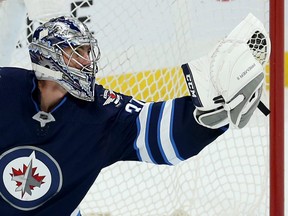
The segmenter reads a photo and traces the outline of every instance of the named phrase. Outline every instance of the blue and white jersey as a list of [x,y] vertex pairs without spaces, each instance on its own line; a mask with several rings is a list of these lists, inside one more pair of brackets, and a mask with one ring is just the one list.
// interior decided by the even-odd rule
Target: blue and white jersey
[[194,107],[189,96],[163,102],[145,103],[128,96],[108,90],[96,84],[96,94],[94,103],[80,100],[68,94],[61,101],[50,113],[40,111],[39,93],[36,77],[32,71],[16,68],[0,68],[0,176],[0,209],[1,215],[26,216],[70,215],[77,207],[97,177],[102,168],[106,167],[118,161],[143,161],[151,163],[173,165],[195,155],[224,132],[226,127],[214,130],[203,127],[196,123],[193,117]]

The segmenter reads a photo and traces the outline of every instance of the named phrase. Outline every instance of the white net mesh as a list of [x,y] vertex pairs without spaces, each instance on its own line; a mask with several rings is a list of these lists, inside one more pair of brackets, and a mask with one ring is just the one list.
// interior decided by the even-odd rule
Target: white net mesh
[[103,170],[81,206],[84,213],[92,213],[118,215],[172,215],[178,210],[180,210],[188,215],[268,215],[268,182],[267,147],[266,130],[262,125],[266,122],[257,122],[257,126],[228,132],[221,139],[206,148],[197,156],[181,164],[174,167],[159,166],[129,162],[121,162],[114,165]]
[[[98,82],[109,88],[135,97],[142,100],[155,101],[167,99],[188,94],[187,89],[179,65],[207,53],[216,42],[226,36],[250,11],[267,26],[269,22],[267,18],[269,13],[267,2],[263,0],[223,1],[201,0],[197,1],[181,0],[122,0],[120,4],[119,0],[80,0],[78,1],[65,1],[66,7],[70,10],[70,14],[84,21],[93,32],[99,43],[102,55],[98,77]],[[268,181],[269,168],[268,155],[268,119],[257,110],[255,115],[247,127],[241,130],[231,129],[221,138],[207,147],[198,155],[174,167],[150,165],[145,163],[125,162],[119,162],[103,170],[80,206],[83,215],[156,215],[201,215],[268,215],[268,194],[269,190]],[[18,44],[11,54],[12,58],[1,64],[31,68],[27,49],[27,45],[38,22],[27,19],[18,25],[22,32],[18,35]],[[1,44],[3,50],[9,45]]]

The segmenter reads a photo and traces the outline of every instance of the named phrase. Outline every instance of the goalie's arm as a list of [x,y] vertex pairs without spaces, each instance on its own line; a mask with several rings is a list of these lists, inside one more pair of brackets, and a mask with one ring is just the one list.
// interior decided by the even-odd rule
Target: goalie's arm
[[198,124],[193,117],[193,112],[195,108],[190,97],[183,97],[164,102],[150,103],[146,103],[142,109],[137,120],[137,136],[134,143],[134,148],[140,161],[144,161],[152,163],[173,165],[178,163],[197,154],[206,146],[215,140],[215,139],[226,131],[227,127],[223,127],[218,129],[209,129]]

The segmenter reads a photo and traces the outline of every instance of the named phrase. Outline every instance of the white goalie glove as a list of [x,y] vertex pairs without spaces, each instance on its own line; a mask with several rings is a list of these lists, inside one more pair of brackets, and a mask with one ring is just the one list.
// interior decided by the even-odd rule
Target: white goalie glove
[[254,111],[258,105],[261,97],[264,80],[264,66],[269,59],[271,46],[269,38],[261,22],[251,14],[249,14],[224,40],[220,41],[212,51],[206,56],[183,65],[182,67],[189,90],[196,108],[194,112],[194,116],[197,122],[202,125],[211,128],[218,128],[229,123],[238,128],[243,128],[249,121]]
[[227,110],[228,117],[231,123],[237,127],[242,128],[247,124],[258,105],[259,104],[262,92],[262,88],[264,81],[264,70],[261,64],[255,59],[246,43],[223,41],[223,42],[212,55],[212,61],[210,65],[211,80],[216,90],[224,98],[223,105],[224,109]]

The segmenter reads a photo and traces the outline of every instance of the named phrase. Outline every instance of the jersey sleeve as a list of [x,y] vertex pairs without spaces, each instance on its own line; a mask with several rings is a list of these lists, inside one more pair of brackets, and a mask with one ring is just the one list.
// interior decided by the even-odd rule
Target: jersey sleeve
[[122,160],[137,160],[157,164],[163,164],[174,165],[195,155],[196,155],[204,148],[227,130],[228,126],[217,129],[211,129],[201,126],[195,121],[193,116],[194,106],[189,96],[161,102],[157,102],[134,105],[129,108],[134,107],[134,111],[141,108],[134,123],[130,123],[131,130],[134,131],[130,137],[129,143],[131,152],[126,151]]

